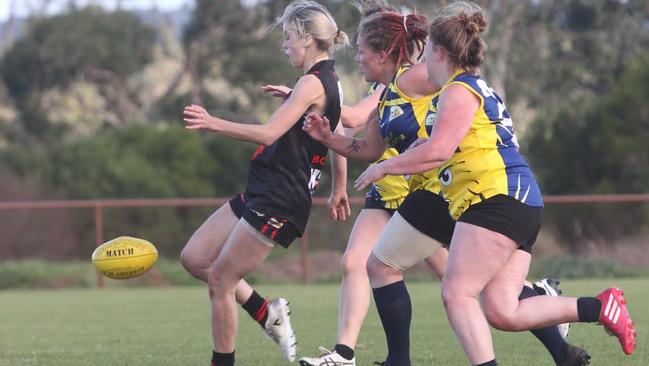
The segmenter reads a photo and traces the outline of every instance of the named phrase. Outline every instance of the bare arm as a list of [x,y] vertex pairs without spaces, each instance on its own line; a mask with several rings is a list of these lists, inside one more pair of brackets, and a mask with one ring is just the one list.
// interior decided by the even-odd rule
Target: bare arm
[[378,113],[375,108],[365,128],[364,138],[360,139],[349,137],[330,132],[330,123],[326,117],[322,118],[314,113],[310,113],[305,120],[303,130],[313,138],[339,154],[352,159],[370,162],[376,161],[383,153],[387,147],[380,134],[378,123]]
[[355,129],[361,127],[366,124],[372,112],[378,104],[382,92],[385,88],[385,86],[381,84],[370,94],[353,106],[342,105],[341,114],[341,121],[344,127],[349,128],[353,128]]
[[421,63],[412,66],[399,77],[397,81],[397,85],[400,90],[411,98],[422,98],[436,93],[439,91],[439,87],[428,80],[428,78],[425,63]]
[[293,92],[288,98],[273,114],[267,124],[246,124],[233,122],[211,116],[203,107],[196,105],[187,106],[184,110],[184,119],[187,129],[204,129],[227,137],[269,146],[285,133],[312,107],[319,99],[324,97],[324,89],[317,77],[310,75],[305,75],[298,80]]
[[[350,216],[351,212],[349,201],[346,189],[347,181],[347,162],[346,158],[332,151],[330,151],[332,174],[332,190],[328,202],[329,214],[330,218],[335,220],[344,221]],[[343,127],[339,123],[336,129],[336,133],[344,135]]]
[[381,163],[370,166],[355,182],[355,187],[360,190],[364,188],[371,183],[387,175],[400,175],[421,173],[431,170],[440,166],[450,159],[457,148],[468,132],[474,116],[480,105],[479,99],[466,88],[459,85],[449,85],[440,97],[438,117],[430,138],[426,142],[395,157],[386,160]]

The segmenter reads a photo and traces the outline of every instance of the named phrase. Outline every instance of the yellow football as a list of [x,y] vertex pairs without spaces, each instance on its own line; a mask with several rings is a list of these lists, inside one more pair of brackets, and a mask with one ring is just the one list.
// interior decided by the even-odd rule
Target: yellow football
[[127,236],[122,236],[107,242],[96,248],[92,255],[92,262],[95,267],[107,277],[115,279],[127,279],[141,275],[148,271],[156,262],[158,255],[157,250],[153,244],[146,240]]

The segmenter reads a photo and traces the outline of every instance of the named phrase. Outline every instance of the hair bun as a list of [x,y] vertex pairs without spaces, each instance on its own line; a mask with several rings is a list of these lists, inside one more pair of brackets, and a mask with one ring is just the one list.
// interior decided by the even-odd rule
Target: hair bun
[[345,45],[349,44],[349,38],[347,34],[343,31],[339,30],[335,33],[333,41],[337,45],[341,44]]
[[487,19],[482,11],[477,11],[470,17],[470,21],[476,26],[479,33],[483,32],[487,29],[488,23]]
[[459,22],[462,26],[467,34],[471,36],[478,35],[482,32],[481,28],[478,22],[476,22],[476,14],[470,15],[466,13],[460,13],[457,18]]
[[472,1],[456,1],[440,9],[437,16],[432,21],[429,29],[431,41],[444,48],[448,55],[450,62],[455,66],[475,73],[484,61],[487,46],[480,34],[487,30],[488,22],[485,11]]

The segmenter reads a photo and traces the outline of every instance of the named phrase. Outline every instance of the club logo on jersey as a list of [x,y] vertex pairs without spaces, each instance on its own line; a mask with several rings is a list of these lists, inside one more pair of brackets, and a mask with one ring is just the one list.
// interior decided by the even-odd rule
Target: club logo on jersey
[[425,126],[429,127],[430,126],[432,127],[436,121],[436,114],[435,112],[431,112],[426,116]]
[[393,106],[391,107],[390,108],[389,121],[391,121],[395,119],[404,114],[404,112],[402,108],[398,106]]
[[327,159],[327,157],[326,156],[322,156],[315,154],[311,157],[311,164],[313,165],[317,165],[321,167],[323,167]]
[[449,186],[452,182],[453,178],[452,173],[450,167],[448,167],[444,169],[439,173],[438,178],[441,184],[445,186]]

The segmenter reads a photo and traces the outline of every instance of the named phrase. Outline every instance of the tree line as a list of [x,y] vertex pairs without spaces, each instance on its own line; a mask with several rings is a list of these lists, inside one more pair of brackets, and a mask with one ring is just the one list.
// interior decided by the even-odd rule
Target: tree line
[[[260,95],[259,87],[266,83],[291,84],[299,74],[287,64],[281,49],[281,30],[271,28],[289,0],[267,0],[249,6],[238,0],[198,0],[181,36],[170,35],[169,19],[152,26],[130,12],[72,6],[61,14],[31,16],[22,35],[1,51],[0,72],[0,199],[188,197],[230,196],[243,188],[248,161],[254,146],[224,138],[185,132],[181,122],[181,108],[191,102],[203,104],[212,113],[243,122],[262,123],[276,107],[277,100]],[[517,127],[520,140],[546,194],[646,193],[649,186],[649,152],[647,148],[649,117],[649,5],[639,0],[496,0],[479,2],[488,12],[491,27],[486,37],[489,48],[483,73],[505,99]],[[584,209],[575,208],[549,214],[550,222],[573,222],[558,229],[571,241],[579,242],[579,238],[630,233],[624,223],[631,217],[649,219],[647,210],[605,207]],[[353,62],[355,52],[353,46],[335,55],[348,103],[356,102],[368,90]],[[353,36],[361,15],[348,1],[324,0],[343,30]],[[392,1],[392,6],[407,6],[429,16],[448,1]],[[169,227],[192,226],[194,218],[180,210],[164,214]],[[115,215],[113,221],[126,227],[159,225],[160,217],[143,220]],[[364,165],[350,162],[350,178],[359,173]],[[317,194],[326,196],[326,180]],[[642,225],[634,225],[631,231],[642,230]]]

